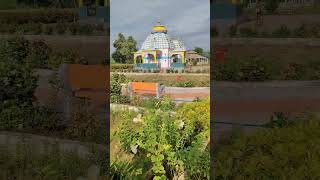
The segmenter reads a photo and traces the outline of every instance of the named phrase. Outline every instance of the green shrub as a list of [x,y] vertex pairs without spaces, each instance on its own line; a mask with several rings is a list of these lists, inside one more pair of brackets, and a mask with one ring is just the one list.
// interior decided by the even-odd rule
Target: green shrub
[[74,16],[78,20],[78,10],[76,9],[17,9],[13,10],[4,10],[0,11],[0,23],[7,24],[15,24],[36,23],[41,23],[45,24],[63,22],[73,22],[74,20]]
[[52,50],[51,49],[43,40],[34,40],[36,41],[31,42],[29,46],[29,52],[27,57],[26,58],[26,62],[34,68],[48,68],[48,60]]
[[51,69],[55,69],[59,68],[61,64],[87,64],[87,61],[79,56],[79,55],[74,52],[75,51],[69,50],[65,50],[67,51],[59,51],[57,52],[53,51],[50,55],[48,63],[48,67]]
[[308,30],[306,25],[304,24],[302,24],[302,25],[298,27],[295,29],[294,30],[294,36],[297,37],[303,38],[308,37]]
[[283,79],[286,80],[302,80],[306,77],[307,71],[307,66],[305,64],[299,63],[289,63],[285,68],[283,71],[282,76]]
[[320,147],[319,143],[315,143],[320,137],[320,120],[314,117],[310,117],[306,118],[301,118],[300,121],[283,128],[277,128],[260,130],[250,135],[239,135],[232,138],[230,143],[224,145],[220,144],[216,145],[214,152],[215,159],[214,164],[214,179],[311,179],[320,176],[319,172],[320,168],[317,165],[320,159],[319,151]]
[[240,28],[239,31],[241,37],[256,37],[258,36],[258,32],[257,31],[250,28],[244,27],[242,28]]
[[281,25],[281,27],[277,29],[275,29],[272,33],[273,37],[282,38],[286,38],[290,37],[291,33],[290,29],[285,25]]
[[229,81],[261,81],[270,80],[271,78],[271,67],[269,63],[265,60],[254,57],[249,57],[251,58],[243,59],[229,59],[225,62],[220,64],[217,64],[213,70],[214,72],[214,79],[216,80]]
[[124,96],[121,95],[121,88],[122,88],[121,84],[126,82],[126,77],[124,75],[120,74],[112,74],[110,84],[110,102],[113,103],[126,103],[130,102],[128,97]]
[[99,118],[97,111],[96,111],[92,108],[90,106],[89,102],[85,101],[86,102],[80,102],[73,105],[73,109],[71,115],[70,121],[67,129],[67,133],[70,137],[81,138],[85,139],[86,140],[94,140],[101,127],[101,121]]
[[22,37],[15,37],[5,40],[0,40],[0,59],[5,57],[5,58],[9,59],[14,62],[19,63],[23,62],[23,61],[26,57],[28,54],[29,41],[28,41]]
[[132,64],[111,64],[110,68],[111,72],[113,72],[119,70],[126,70],[124,69],[129,70],[130,70],[134,69],[134,65]]
[[84,35],[89,35],[93,34],[94,30],[94,27],[92,25],[84,24],[86,25],[81,25],[79,29],[79,34]]
[[145,168],[141,169],[149,176],[144,179],[152,178],[166,178],[171,179],[175,176],[179,176],[185,171],[189,179],[209,179],[210,167],[209,143],[210,131],[210,104],[208,99],[204,101],[194,102],[189,104],[185,104],[178,109],[176,115],[171,115],[170,112],[162,110],[149,110],[139,115],[133,120],[131,116],[127,113],[122,114],[124,120],[120,123],[118,134],[121,143],[121,147],[127,152],[135,154],[134,160],[145,163]]

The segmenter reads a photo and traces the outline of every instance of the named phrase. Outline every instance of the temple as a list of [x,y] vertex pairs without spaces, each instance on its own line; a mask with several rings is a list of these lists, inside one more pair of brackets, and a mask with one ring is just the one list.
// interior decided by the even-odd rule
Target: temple
[[185,68],[186,60],[186,49],[182,42],[176,39],[171,38],[168,34],[167,28],[159,23],[153,27],[150,35],[146,39],[142,45],[141,49],[134,53],[134,61],[136,69],[181,69]]

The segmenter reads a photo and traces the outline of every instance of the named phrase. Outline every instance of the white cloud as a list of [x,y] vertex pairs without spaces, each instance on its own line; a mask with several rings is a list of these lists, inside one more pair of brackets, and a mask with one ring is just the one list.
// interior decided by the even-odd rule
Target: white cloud
[[132,35],[138,42],[140,46],[150,32],[152,27],[159,18],[162,24],[167,26],[169,35],[176,37],[181,38],[187,47],[188,48],[194,48],[194,46],[199,46],[209,50],[210,46],[210,6],[209,0],[116,0],[111,2],[111,43],[110,41],[111,49],[113,51],[112,43],[120,32],[126,35]]

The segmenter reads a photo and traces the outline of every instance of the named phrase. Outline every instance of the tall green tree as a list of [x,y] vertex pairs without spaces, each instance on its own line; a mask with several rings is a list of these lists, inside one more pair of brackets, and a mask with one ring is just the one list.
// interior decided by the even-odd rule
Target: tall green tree
[[133,59],[134,57],[133,52],[137,51],[137,43],[133,37],[131,36],[128,37],[128,39],[121,33],[119,33],[117,38],[113,44],[115,50],[112,54],[112,58],[118,63],[133,63]]
[[198,53],[198,54],[203,56],[204,54],[204,50],[203,49],[199,47],[195,47],[194,51]]

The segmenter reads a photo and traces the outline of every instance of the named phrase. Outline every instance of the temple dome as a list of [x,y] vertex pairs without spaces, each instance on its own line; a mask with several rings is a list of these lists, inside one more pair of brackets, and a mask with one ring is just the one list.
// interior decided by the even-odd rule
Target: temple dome
[[146,50],[163,49],[169,49],[173,50],[175,47],[174,43],[173,42],[169,36],[168,34],[164,33],[151,33],[146,39],[142,45],[141,51],[142,50]]

